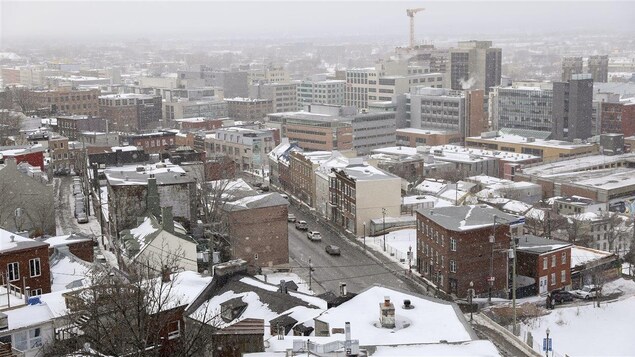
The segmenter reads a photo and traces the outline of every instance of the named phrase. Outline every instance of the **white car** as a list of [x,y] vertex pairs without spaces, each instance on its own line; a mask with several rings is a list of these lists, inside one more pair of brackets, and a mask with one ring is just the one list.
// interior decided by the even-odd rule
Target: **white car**
[[571,294],[578,298],[588,300],[594,298],[596,298],[601,291],[601,288],[593,285],[587,285],[589,286],[584,286],[582,289],[569,291]]
[[307,232],[307,238],[312,241],[320,241],[322,240],[320,232],[316,231],[311,231]]

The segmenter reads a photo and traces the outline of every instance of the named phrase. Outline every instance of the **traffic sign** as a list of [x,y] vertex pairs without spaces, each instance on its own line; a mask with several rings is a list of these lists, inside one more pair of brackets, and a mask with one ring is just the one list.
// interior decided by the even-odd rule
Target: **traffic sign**
[[515,221],[513,221],[508,224],[513,227],[513,226],[524,225],[525,223],[525,217],[520,217]]

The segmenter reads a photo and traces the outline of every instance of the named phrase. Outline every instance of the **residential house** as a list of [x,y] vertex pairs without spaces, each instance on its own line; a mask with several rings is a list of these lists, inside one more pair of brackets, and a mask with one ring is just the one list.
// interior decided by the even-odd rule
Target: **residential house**
[[144,267],[149,267],[155,271],[161,271],[165,265],[179,269],[198,272],[196,249],[197,242],[188,236],[184,228],[173,220],[172,213],[172,207],[161,207],[160,223],[159,218],[150,213],[138,219],[139,225],[131,229],[120,233],[120,244],[124,257],[131,262],[140,264]]
[[51,292],[51,281],[49,267],[48,243],[46,243],[23,237],[0,228],[0,271],[3,277],[3,281],[8,282],[11,291],[21,296],[35,296]]
[[569,289],[571,286],[571,244],[566,242],[529,235],[519,235],[516,251],[517,257],[517,275],[533,279],[534,292],[542,295],[557,289]]
[[330,180],[330,199],[329,204],[331,208],[330,217],[333,223],[357,235],[361,235],[365,224],[369,226],[372,219],[384,216],[395,217],[400,216],[401,198],[401,178],[364,163],[361,158],[349,159],[349,164],[343,168],[332,168],[333,175]]
[[291,190],[290,162],[289,159],[291,153],[295,151],[301,151],[302,149],[294,142],[290,142],[288,138],[282,138],[280,144],[270,151],[268,155],[269,171],[270,184],[283,190]]
[[487,206],[474,205],[417,210],[417,271],[444,293],[461,297],[465,297],[472,281],[476,295],[507,297],[508,279],[507,263],[508,259],[506,253],[510,243],[510,223],[517,221],[517,217]]
[[332,152],[320,151],[308,152],[294,151],[289,154],[290,169],[291,187],[290,192],[301,201],[312,207],[315,207],[315,171],[321,163],[327,160],[332,156]]
[[17,232],[25,231],[35,236],[40,236],[44,234],[55,234],[55,217],[54,186],[45,181],[43,176],[31,176],[21,172],[16,165],[16,161],[12,159],[6,159],[4,165],[0,165],[0,194],[2,198],[0,202],[0,227]]

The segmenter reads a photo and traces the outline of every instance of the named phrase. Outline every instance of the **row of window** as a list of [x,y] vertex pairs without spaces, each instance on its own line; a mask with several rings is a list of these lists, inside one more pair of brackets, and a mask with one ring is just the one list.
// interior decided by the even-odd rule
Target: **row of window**
[[[7,269],[8,279],[10,282],[20,280],[20,271],[18,262],[14,262],[7,264]],[[30,277],[37,277],[41,275],[41,267],[40,258],[29,259],[29,269]]]
[[[566,252],[562,252],[561,255],[561,265],[565,265],[567,261]],[[557,258],[555,253],[554,255],[551,255],[551,267],[556,267]],[[544,257],[543,260],[543,270],[547,270],[548,268],[548,257]]]

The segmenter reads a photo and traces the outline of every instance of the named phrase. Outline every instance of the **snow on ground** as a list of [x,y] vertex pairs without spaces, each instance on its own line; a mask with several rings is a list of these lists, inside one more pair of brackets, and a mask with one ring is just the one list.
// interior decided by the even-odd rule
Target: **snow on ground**
[[[367,246],[372,249],[383,254],[388,257],[399,262],[403,260],[402,265],[404,268],[408,268],[408,258],[407,254],[411,246],[412,248],[412,263],[416,262],[416,229],[404,229],[391,232],[386,234],[386,252],[383,251],[383,235],[372,237],[366,237],[365,241]],[[363,242],[364,238],[357,238]]]
[[91,268],[86,264],[75,260],[65,255],[63,258],[52,262],[50,270],[52,278],[51,290],[56,291],[65,290],[72,287],[84,286],[90,284],[88,277]]
[[271,284],[279,285],[280,281],[284,280],[285,282],[292,281],[298,286],[298,292],[299,292],[311,295],[316,295],[312,290],[308,289],[308,283],[307,283],[295,273],[278,272],[276,273],[269,273],[265,275],[256,275],[256,278],[260,280],[265,281]]
[[[557,356],[583,356],[630,356],[635,355],[635,342],[630,331],[632,323],[635,319],[635,295],[627,298],[611,302],[602,303],[599,309],[592,304],[578,305],[573,305],[552,310],[550,314],[526,321],[521,327],[521,338],[525,339],[527,332],[531,332],[534,340],[533,348],[537,351],[542,351],[542,342],[546,334],[546,329],[550,328],[550,336],[553,340],[553,349]],[[624,284],[631,290],[635,284]],[[614,282],[619,285],[621,278]]]

